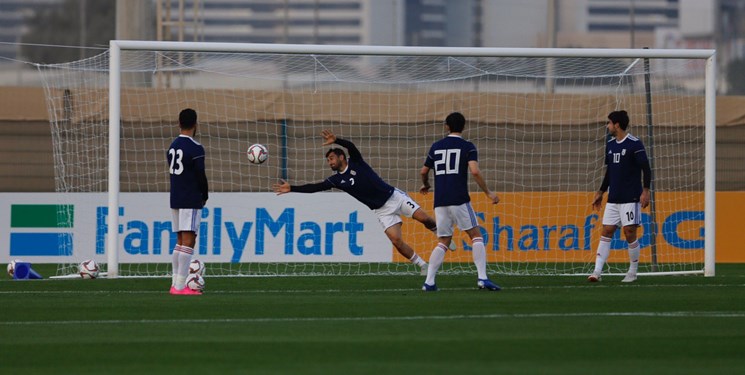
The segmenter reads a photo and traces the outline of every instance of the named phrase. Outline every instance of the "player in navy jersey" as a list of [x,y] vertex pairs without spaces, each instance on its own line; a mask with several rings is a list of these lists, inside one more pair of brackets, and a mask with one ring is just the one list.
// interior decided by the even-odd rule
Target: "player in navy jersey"
[[366,163],[357,147],[350,141],[338,138],[330,130],[323,130],[324,145],[336,144],[347,149],[349,153],[348,160],[343,150],[336,148],[332,148],[326,152],[327,163],[335,173],[322,182],[296,186],[292,186],[284,180],[273,186],[274,191],[279,195],[291,192],[312,193],[336,188],[346,192],[368,207],[376,213],[385,233],[399,253],[421,268],[423,274],[427,273],[427,263],[402,239],[402,221],[400,215],[411,217],[420,222],[431,231],[436,231],[436,224],[434,219],[421,209],[419,205],[405,193],[383,181],[373,169]]
[[183,109],[179,115],[180,135],[172,142],[167,152],[167,158],[170,176],[170,203],[173,219],[173,230],[177,231],[177,244],[173,250],[172,263],[173,278],[170,293],[177,295],[197,295],[202,293],[185,287],[185,281],[189,272],[189,267],[195,246],[201,212],[208,198],[208,184],[205,171],[205,151],[203,146],[193,139],[197,131],[197,113],[192,109]]
[[486,251],[475,213],[471,205],[468,187],[468,175],[472,175],[477,184],[492,203],[496,205],[499,201],[497,194],[489,190],[478,166],[478,153],[474,144],[461,137],[466,123],[465,117],[460,113],[454,112],[446,116],[445,125],[448,136],[432,144],[420,173],[423,184],[420,191],[423,195],[430,191],[429,174],[430,170],[434,170],[434,205],[437,227],[438,245],[433,249],[429,262],[429,268],[422,289],[426,291],[436,291],[435,276],[451,243],[455,224],[468,234],[472,242],[472,255],[478,276],[477,285],[479,289],[499,291],[500,287],[488,279],[486,269]]
[[587,280],[591,282],[600,281],[603,268],[610,251],[611,239],[619,224],[623,229],[623,233],[628,246],[628,251],[630,262],[630,267],[622,282],[634,282],[637,278],[638,264],[640,253],[640,247],[637,237],[637,230],[641,220],[641,208],[645,208],[650,204],[651,169],[643,143],[639,139],[628,133],[629,119],[627,111],[612,111],[608,116],[607,130],[612,137],[606,144],[605,157],[606,173],[600,188],[596,193],[592,203],[593,209],[599,209],[602,204],[604,192],[608,190],[608,201],[604,210],[602,232],[597,252],[594,270]]

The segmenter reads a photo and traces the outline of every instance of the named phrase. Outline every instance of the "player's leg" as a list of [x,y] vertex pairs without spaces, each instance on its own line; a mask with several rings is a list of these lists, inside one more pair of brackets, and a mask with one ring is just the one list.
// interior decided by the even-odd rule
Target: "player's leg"
[[178,240],[173,250],[172,257],[172,280],[171,289],[173,290],[175,286],[177,274],[178,274],[179,258],[179,254],[181,250],[181,243],[182,239],[181,233],[183,232],[178,232],[177,235]]
[[432,251],[429,259],[429,263],[426,280],[422,288],[425,291],[433,291],[437,290],[436,283],[436,276],[437,272],[444,261],[446,251],[448,250],[448,244],[450,244],[452,240],[453,228],[453,222],[447,207],[435,207],[435,214],[437,218],[437,230],[438,242]]
[[488,277],[486,267],[486,252],[481,231],[479,226],[464,230],[471,240],[473,261],[476,267],[478,276],[477,285],[480,289],[495,291],[501,290],[501,287],[493,282]]
[[395,188],[394,192],[385,204],[378,209],[374,210],[378,217],[379,221],[383,227],[386,234],[399,253],[421,268],[421,274],[426,276],[427,268],[427,262],[422,258],[407,244],[403,241],[402,234],[402,224],[401,215],[408,217],[413,217],[414,213],[421,207],[401,190]]
[[603,269],[608,257],[609,257],[611,245],[611,241],[617,227],[616,225],[603,225],[601,232],[601,237],[598,244],[596,254],[595,265],[592,274],[588,277],[588,281],[593,282],[600,281]]
[[622,282],[634,282],[637,278],[638,266],[640,255],[640,245],[637,238],[637,232],[640,221],[640,203],[629,203],[624,205],[622,219],[623,231],[624,237],[628,245],[629,262],[630,266],[626,275]]
[[[415,201],[404,192],[397,189],[393,195],[396,195],[400,201],[397,213],[404,216],[413,218],[421,223],[429,230],[438,235],[437,229],[438,225],[435,219],[431,216]],[[453,251],[457,249],[454,242],[448,242],[449,249]],[[438,236],[438,238],[442,236]]]
[[412,218],[423,224],[427,229],[433,232],[436,232],[437,224],[434,218],[428,214],[425,210],[421,209],[421,206],[407,194],[399,189],[395,189],[393,196],[391,197],[397,199],[398,210],[397,214]]
[[[172,254],[172,282],[170,292],[173,293],[175,292],[175,286],[177,274],[180,248],[182,243],[182,238],[181,233],[183,232],[177,231],[177,243],[174,248]],[[172,209],[172,228],[179,228],[179,209]]]
[[[176,274],[174,288],[178,294],[189,294],[185,284],[189,271],[189,267],[195,247],[198,228],[200,209],[179,209],[179,225],[178,229],[181,239],[181,245],[177,251],[178,255]],[[202,293],[193,293],[197,295]]]
[[193,253],[193,248],[196,241],[196,233],[192,231],[182,231],[181,235],[183,243],[178,252],[178,267],[176,270],[176,280],[174,284],[175,289],[180,291],[185,288],[185,282],[189,272],[189,267]]
[[427,229],[433,232],[436,232],[437,226],[435,219],[430,216],[427,212],[419,207],[412,213],[411,217],[416,220],[423,224]]
[[470,202],[455,206],[449,206],[449,211],[456,225],[468,235],[471,240],[473,262],[477,270],[477,286],[481,289],[496,291],[501,289],[498,285],[489,280],[486,267],[486,252],[481,228],[478,224],[478,220]]
[[640,245],[637,238],[637,231],[638,225],[631,225],[623,227],[624,235],[628,245],[629,263],[629,268],[625,277],[621,282],[634,282],[637,278],[638,266],[640,255]]
[[486,254],[481,231],[474,211],[470,203],[469,202],[456,206],[450,206],[449,211],[453,218],[456,225],[468,235],[471,240],[473,261],[477,270],[479,280],[488,279],[486,271]]
[[606,203],[605,210],[603,216],[603,225],[601,229],[601,237],[598,244],[596,255],[594,270],[587,280],[591,282],[596,282],[600,281],[602,272],[606,261],[610,253],[611,240],[620,221],[620,212],[618,204],[610,203]]
[[385,234],[399,253],[414,264],[420,267],[422,274],[426,274],[428,265],[426,261],[419,256],[407,243],[403,241],[402,234],[402,224],[399,217],[397,223],[389,226],[385,229]]
[[435,291],[438,289],[436,285],[436,276],[437,272],[444,261],[445,255],[447,251],[447,247],[441,242],[439,242],[432,251],[430,257],[425,280],[421,290],[428,291]]

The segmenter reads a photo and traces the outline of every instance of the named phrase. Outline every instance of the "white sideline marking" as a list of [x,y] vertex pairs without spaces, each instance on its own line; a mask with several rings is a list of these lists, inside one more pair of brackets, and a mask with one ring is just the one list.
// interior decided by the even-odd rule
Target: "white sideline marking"
[[196,323],[276,323],[299,322],[367,321],[404,321],[482,319],[517,318],[563,318],[586,317],[649,317],[672,318],[745,318],[745,312],[739,311],[728,312],[722,311],[676,311],[672,312],[620,312],[598,313],[567,313],[503,314],[452,315],[412,316],[391,317],[387,316],[355,317],[298,317],[276,318],[246,318],[224,319],[156,319],[128,320],[59,320],[37,321],[14,321],[0,322],[2,326],[56,325],[103,324],[173,324]]
[[[649,284],[626,284],[605,282],[598,284],[590,284],[583,282],[581,284],[575,285],[547,286],[505,286],[502,292],[513,290],[552,289],[579,289],[602,288],[714,288],[732,287],[743,288],[745,284]],[[420,293],[419,287],[415,286],[408,288],[366,289],[305,289],[301,290],[285,289],[258,289],[236,290],[207,290],[205,294],[260,294],[283,293],[366,293],[382,293],[386,292],[397,293],[405,292]],[[168,294],[167,290],[160,291],[146,290],[141,291],[129,290],[61,290],[59,291],[0,291],[0,295],[9,294],[84,294],[88,295],[103,294]],[[454,291],[476,291],[476,286],[472,287],[441,288],[441,292]]]

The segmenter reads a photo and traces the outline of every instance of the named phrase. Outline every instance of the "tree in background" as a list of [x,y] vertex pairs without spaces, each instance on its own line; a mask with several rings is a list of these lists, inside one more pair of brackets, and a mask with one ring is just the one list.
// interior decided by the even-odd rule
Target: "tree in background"
[[[80,49],[72,46],[95,47],[108,48],[109,40],[115,39],[116,0],[66,0],[60,5],[41,9],[37,8],[33,15],[25,20],[28,30],[21,38],[21,54],[26,60],[38,63],[57,63],[73,61],[99,54],[102,50],[96,49]],[[27,44],[35,44],[69,46],[67,48],[59,48],[39,47]],[[84,31],[80,25],[84,22]]]

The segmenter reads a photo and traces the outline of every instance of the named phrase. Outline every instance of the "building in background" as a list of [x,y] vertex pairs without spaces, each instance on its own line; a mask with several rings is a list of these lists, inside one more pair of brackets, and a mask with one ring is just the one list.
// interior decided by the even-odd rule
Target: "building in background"
[[277,43],[306,44],[353,44],[431,46],[477,46],[478,8],[482,1],[472,0],[451,1],[447,0],[322,0],[161,0],[164,4],[161,19],[173,25],[183,25],[183,31],[175,26],[163,38],[169,40],[196,40],[210,42]]
[[0,0],[0,43],[0,57],[10,59],[14,59],[18,57],[18,46],[14,44],[19,43],[21,35],[26,32],[27,27],[24,21],[36,11],[48,6],[60,4],[63,0]]
[[[172,40],[218,42],[320,44],[497,47],[657,48],[717,48],[721,77],[725,77],[730,62],[745,59],[745,0],[403,0],[137,0],[142,13],[117,18],[117,31],[126,19],[142,20],[155,17],[153,38],[157,40]],[[18,43],[22,34],[30,28],[25,22],[34,14],[58,5],[73,6],[84,0],[0,0],[0,64],[12,67],[19,64],[7,64],[20,59]],[[132,8],[133,0],[111,1],[113,6]],[[0,81],[6,76],[19,81],[20,73],[4,74],[0,70]],[[140,25],[133,21],[130,28],[141,31]]]

